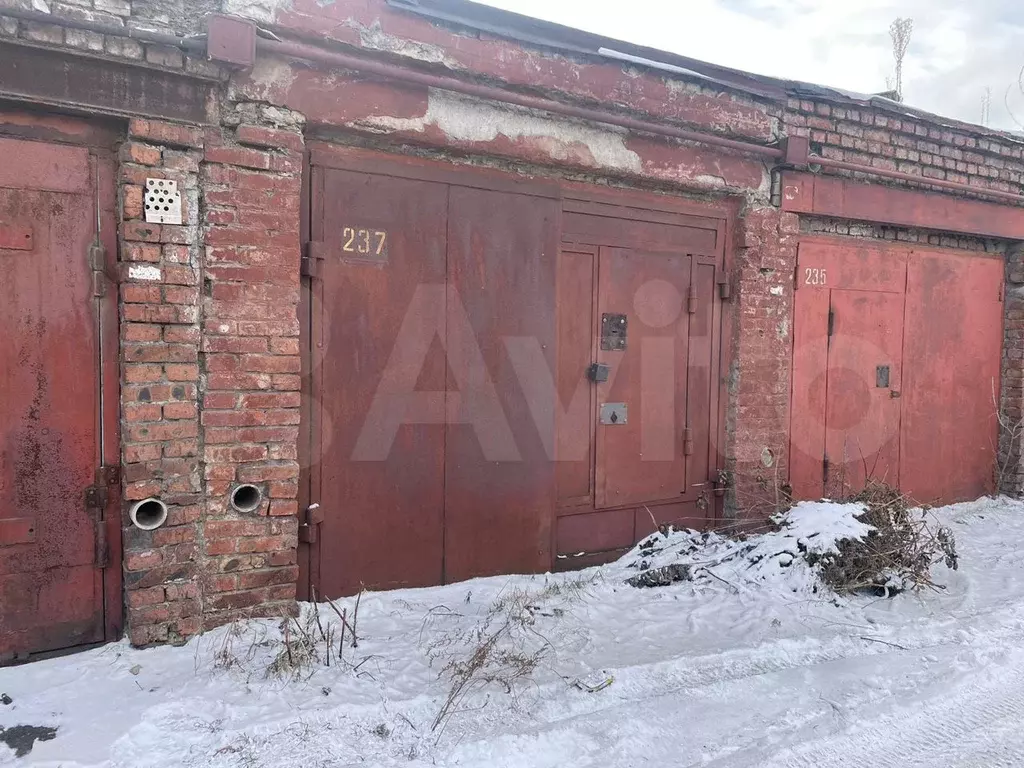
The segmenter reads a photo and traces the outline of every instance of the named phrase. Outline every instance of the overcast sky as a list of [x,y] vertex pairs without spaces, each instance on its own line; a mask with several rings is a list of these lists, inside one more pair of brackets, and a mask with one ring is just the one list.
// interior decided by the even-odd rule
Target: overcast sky
[[1009,106],[1018,123],[1024,123],[1024,97],[1016,83],[1024,60],[1024,0],[482,0],[488,4],[613,37],[760,74],[819,83],[864,93],[884,91],[894,68],[888,26],[898,16],[913,18],[914,30],[904,67],[904,94],[906,103],[937,113],[976,123],[981,121],[981,105],[986,86],[992,90],[990,126],[1020,131],[1005,104],[1009,87]]

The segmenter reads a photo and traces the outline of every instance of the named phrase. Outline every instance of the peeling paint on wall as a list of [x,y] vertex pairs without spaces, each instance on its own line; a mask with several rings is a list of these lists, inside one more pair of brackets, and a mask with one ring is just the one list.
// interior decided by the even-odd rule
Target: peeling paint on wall
[[227,14],[247,18],[257,22],[268,23],[274,23],[278,11],[290,9],[291,3],[287,0],[223,0],[223,12]]
[[591,124],[550,118],[538,112],[467,98],[445,91],[431,89],[427,109],[422,117],[404,118],[377,116],[358,120],[358,128],[370,128],[383,132],[423,132],[432,127],[438,129],[448,138],[457,142],[486,143],[502,137],[512,140],[528,139],[541,141],[552,158],[560,161],[579,162],[582,155],[588,155],[595,167],[638,173],[642,170],[641,157],[626,146],[627,132],[610,128],[602,129]]
[[448,58],[443,47],[417,41],[401,38],[385,33],[379,20],[375,20],[369,27],[352,23],[359,35],[361,45],[366,48],[394,54],[429,63],[442,64],[453,69],[457,68],[458,64]]

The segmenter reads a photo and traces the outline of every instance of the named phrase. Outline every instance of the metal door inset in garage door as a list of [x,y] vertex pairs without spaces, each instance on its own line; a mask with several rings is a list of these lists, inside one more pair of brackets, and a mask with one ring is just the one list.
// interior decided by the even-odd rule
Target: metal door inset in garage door
[[[597,384],[597,396],[603,412],[599,413],[597,430],[596,507],[603,508],[678,499],[686,493],[687,355],[690,316],[683,306],[689,294],[692,258],[687,254],[609,247],[602,247],[599,259],[599,361],[611,368],[608,381]],[[623,418],[617,419],[617,403],[621,403]]]
[[572,567],[606,561],[663,524],[700,528],[712,525],[720,511],[718,437],[721,427],[721,335],[724,276],[724,220],[671,210],[652,209],[659,201],[646,199],[635,206],[566,199],[559,271],[558,326],[559,449],[555,543],[558,568]]
[[[107,286],[105,299],[93,295],[104,289],[108,254],[113,255],[113,165],[110,155],[80,147],[0,138],[0,363],[0,660],[111,639],[120,625],[119,579],[105,578],[103,569],[120,528],[118,516],[107,514],[117,501],[116,474],[101,470],[104,454],[117,456],[116,292]],[[114,377],[100,377],[105,366]]]
[[998,426],[992,394],[999,391],[1002,332],[1002,259],[973,254],[840,239],[806,238],[800,243],[795,307],[790,479],[796,498],[841,497],[862,488],[868,479],[893,485],[919,502],[946,503],[979,497],[992,489]]

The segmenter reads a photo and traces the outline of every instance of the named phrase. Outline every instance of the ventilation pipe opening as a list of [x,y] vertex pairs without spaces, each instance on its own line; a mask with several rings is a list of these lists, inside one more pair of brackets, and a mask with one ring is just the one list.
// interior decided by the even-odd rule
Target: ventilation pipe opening
[[168,517],[168,508],[164,502],[155,498],[149,498],[134,503],[129,510],[129,515],[133,525],[142,530],[154,530],[164,525]]
[[258,509],[263,499],[263,492],[258,486],[250,484],[243,484],[238,486],[231,492],[230,499],[231,506],[237,511],[241,513],[250,513]]

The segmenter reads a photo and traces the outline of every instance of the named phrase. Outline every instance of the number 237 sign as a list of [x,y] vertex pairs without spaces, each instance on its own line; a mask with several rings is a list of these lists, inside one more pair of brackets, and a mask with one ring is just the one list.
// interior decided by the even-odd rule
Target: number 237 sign
[[367,228],[343,227],[341,243],[343,254],[352,254],[371,259],[386,259],[388,255],[388,231]]

